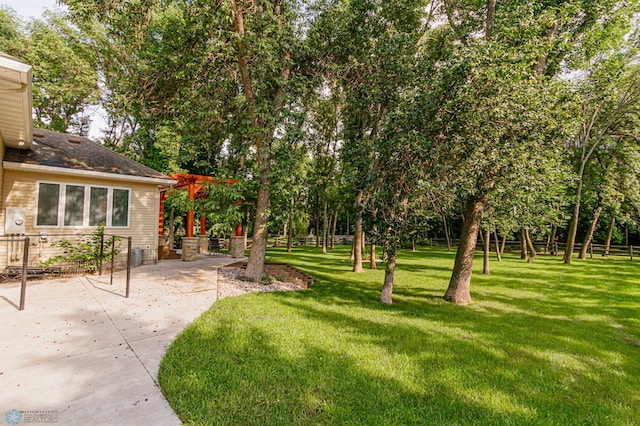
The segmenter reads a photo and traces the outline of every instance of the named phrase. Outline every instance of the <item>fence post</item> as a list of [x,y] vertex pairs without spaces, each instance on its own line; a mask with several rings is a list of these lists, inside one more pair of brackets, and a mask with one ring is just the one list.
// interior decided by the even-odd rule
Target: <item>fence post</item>
[[26,289],[28,268],[29,244],[30,238],[26,235],[24,242],[23,262],[22,269],[22,277],[20,297],[19,308],[20,311],[24,310],[25,304]]
[[130,235],[128,238],[128,247],[127,264],[126,285],[126,298],[129,298],[130,288],[130,272],[131,268],[132,246],[132,238]]
[[110,281],[110,285],[113,285],[114,262],[115,260],[115,236],[112,236],[111,249],[111,262]]
[[634,253],[634,249],[633,245],[631,245],[629,246],[630,256],[630,260],[633,261]]
[[589,243],[590,258],[592,259],[593,257],[593,244],[591,243]]
[[103,264],[104,244],[104,232],[102,232],[101,237],[101,241],[99,259],[99,276],[102,276],[103,272]]

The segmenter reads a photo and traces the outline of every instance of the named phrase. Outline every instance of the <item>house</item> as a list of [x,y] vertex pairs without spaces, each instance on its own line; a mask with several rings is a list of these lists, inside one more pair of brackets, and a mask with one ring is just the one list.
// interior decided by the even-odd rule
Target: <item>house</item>
[[32,235],[29,263],[35,265],[56,253],[56,235],[65,234],[89,233],[100,224],[105,224],[105,233],[132,237],[132,246],[151,250],[152,255],[157,256],[158,238],[158,221],[160,210],[160,191],[176,182],[154,170],[116,153],[86,138],[32,128],[31,67],[0,54],[0,194],[0,269],[21,261],[20,234]]

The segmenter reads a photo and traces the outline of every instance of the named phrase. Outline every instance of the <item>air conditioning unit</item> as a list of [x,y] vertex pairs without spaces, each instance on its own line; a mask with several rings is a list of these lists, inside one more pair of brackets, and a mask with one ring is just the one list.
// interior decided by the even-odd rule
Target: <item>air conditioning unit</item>
[[16,234],[26,234],[26,209],[22,207],[6,207],[5,224],[5,235]]

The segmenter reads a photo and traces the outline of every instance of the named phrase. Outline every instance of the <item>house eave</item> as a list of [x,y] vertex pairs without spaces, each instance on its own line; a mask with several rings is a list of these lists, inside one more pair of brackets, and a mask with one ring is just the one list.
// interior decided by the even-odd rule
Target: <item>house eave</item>
[[0,113],[3,117],[0,129],[4,143],[8,147],[22,149],[30,149],[32,144],[32,70],[31,66],[0,54]]
[[29,172],[37,172],[69,176],[91,178],[105,179],[117,181],[146,184],[154,184],[163,187],[169,187],[177,182],[172,179],[168,179],[134,176],[84,170],[80,170],[56,167],[31,164],[19,163],[4,161],[3,166],[4,170],[9,170]]

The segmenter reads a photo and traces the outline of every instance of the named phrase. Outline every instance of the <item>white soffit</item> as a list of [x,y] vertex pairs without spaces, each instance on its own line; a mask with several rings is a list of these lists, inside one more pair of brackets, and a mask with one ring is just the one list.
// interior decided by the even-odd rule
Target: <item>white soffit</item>
[[0,131],[7,147],[23,149],[30,149],[32,144],[32,67],[0,53]]

